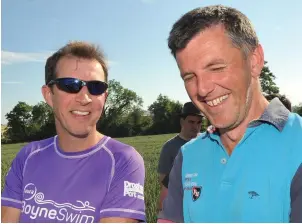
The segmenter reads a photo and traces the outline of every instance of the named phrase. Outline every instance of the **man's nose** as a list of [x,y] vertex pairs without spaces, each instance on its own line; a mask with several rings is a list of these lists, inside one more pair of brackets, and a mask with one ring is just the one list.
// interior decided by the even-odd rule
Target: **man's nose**
[[197,75],[197,90],[200,97],[205,97],[211,92],[214,90],[214,84],[210,75],[208,74],[201,74]]
[[89,92],[87,87],[86,86],[82,87],[82,88],[78,94],[77,92],[76,101],[78,102],[82,105],[85,105],[90,103],[91,101],[92,103],[92,100]]

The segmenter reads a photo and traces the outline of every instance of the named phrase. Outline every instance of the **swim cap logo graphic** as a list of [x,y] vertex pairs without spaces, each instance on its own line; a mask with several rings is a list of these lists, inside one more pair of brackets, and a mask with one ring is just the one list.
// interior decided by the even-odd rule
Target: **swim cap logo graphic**
[[24,188],[24,200],[31,200],[34,196],[35,198],[36,192],[37,194],[37,189],[35,185],[31,183],[27,184]]

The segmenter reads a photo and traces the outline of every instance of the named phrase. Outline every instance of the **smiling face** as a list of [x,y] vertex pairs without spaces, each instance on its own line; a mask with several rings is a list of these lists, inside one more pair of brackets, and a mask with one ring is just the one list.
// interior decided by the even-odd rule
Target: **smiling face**
[[[105,101],[107,96],[107,92],[96,96],[90,94],[86,86],[83,87],[80,92],[75,94],[67,93],[59,89],[54,84],[51,88],[47,86],[43,86],[42,91],[46,101],[53,109],[55,115],[56,127],[58,134],[62,134],[65,133],[77,137],[85,137],[94,132],[96,132],[96,124],[100,117],[104,107]],[[103,68],[99,62],[95,60],[83,59],[71,56],[65,56],[59,60],[56,69],[57,78],[64,78],[68,77],[73,78],[77,78],[81,80],[88,81],[95,80],[104,81],[105,79]]]
[[250,107],[253,88],[251,86],[255,84],[252,79],[252,73],[250,67],[250,59],[244,57],[242,51],[234,47],[223,26],[219,25],[207,29],[198,34],[189,42],[185,48],[176,53],[176,59],[188,94],[193,102],[206,116],[209,120],[216,128],[229,129],[236,127],[242,122],[247,115]]

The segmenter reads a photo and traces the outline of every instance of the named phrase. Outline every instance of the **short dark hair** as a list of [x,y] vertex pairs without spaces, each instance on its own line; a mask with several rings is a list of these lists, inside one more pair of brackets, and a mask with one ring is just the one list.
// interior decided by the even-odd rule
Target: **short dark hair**
[[274,98],[278,98],[289,111],[292,111],[291,103],[289,99],[284,95],[278,94],[267,94],[269,95],[265,95],[265,98],[269,101],[273,100]]
[[210,27],[217,25],[223,25],[234,46],[242,50],[245,57],[258,46],[259,42],[258,38],[254,29],[248,17],[236,9],[229,7],[221,5],[212,5],[214,6],[201,7],[190,11],[181,17],[173,26],[168,39],[168,45],[174,57],[178,51],[185,48],[191,39],[199,33]]
[[81,41],[72,41],[74,42],[70,42],[66,45],[61,48],[47,59],[45,67],[45,84],[48,84],[52,79],[53,81],[56,77],[56,69],[58,61],[62,58],[66,56],[72,56],[85,59],[94,59],[98,61],[101,65],[104,71],[105,79],[106,83],[107,82],[108,76],[108,69],[104,54],[99,47],[93,44]]

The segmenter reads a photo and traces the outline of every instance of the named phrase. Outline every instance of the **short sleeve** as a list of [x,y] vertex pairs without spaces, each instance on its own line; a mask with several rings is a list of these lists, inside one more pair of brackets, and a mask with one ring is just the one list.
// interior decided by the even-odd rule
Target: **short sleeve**
[[291,205],[290,222],[297,223],[302,223],[302,179],[302,164],[301,164],[296,173],[293,179],[291,186],[291,194],[290,192],[291,198]]
[[115,164],[115,171],[107,194],[101,207],[100,214],[100,218],[112,217],[116,217],[129,218],[141,221],[146,221],[145,213],[144,192],[145,171],[143,158],[134,149],[130,149],[131,153],[130,157],[128,152],[126,156],[122,153],[118,153],[114,156]]
[[168,194],[163,203],[163,209],[159,214],[158,218],[160,222],[167,221],[178,222],[183,223],[184,221],[183,208],[183,196],[182,175],[182,153],[180,150],[175,160],[174,166],[173,167],[169,176],[168,193]]
[[25,154],[25,150],[26,146],[22,148],[15,158],[12,162],[12,163],[5,178],[5,182],[3,191],[1,196],[1,200],[2,206],[12,207],[14,208],[21,209],[22,207],[23,194],[22,190],[23,182],[23,169],[26,158]]
[[171,150],[169,150],[169,147],[167,143],[163,145],[160,155],[158,165],[158,173],[163,174],[167,174],[171,171],[173,164],[173,159],[171,159]]

